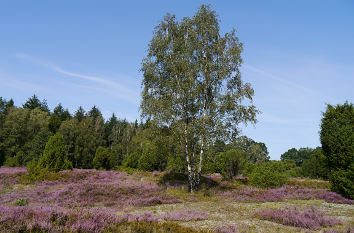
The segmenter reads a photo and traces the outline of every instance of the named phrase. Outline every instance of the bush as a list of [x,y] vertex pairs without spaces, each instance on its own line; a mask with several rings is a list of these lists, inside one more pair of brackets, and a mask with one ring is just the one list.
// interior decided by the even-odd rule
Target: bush
[[53,136],[50,137],[49,140],[46,145],[42,156],[39,160],[38,164],[38,168],[48,170],[46,171],[58,172],[62,170],[65,170],[72,169],[72,163],[67,159],[66,152],[66,148],[63,136],[58,133]]
[[21,198],[17,200],[16,200],[14,204],[16,206],[27,206],[28,204],[28,198]]
[[23,153],[21,151],[17,153],[16,156],[12,157],[8,157],[5,162],[4,165],[4,166],[11,167],[20,167],[22,164],[22,155]]
[[94,156],[93,162],[94,168],[99,169],[104,169],[109,170],[113,168],[114,166],[113,162],[114,162],[113,158],[113,154],[109,148],[105,148],[101,146],[99,146],[96,151],[95,158]]
[[138,162],[140,158],[141,155],[137,152],[134,152],[130,154],[124,159],[123,165],[124,167],[137,168],[138,166]]
[[217,167],[220,173],[223,177],[224,179],[228,180],[232,179],[241,173],[244,168],[246,163],[245,154],[241,150],[237,150],[233,149],[234,150],[228,150],[230,151],[220,153],[218,157],[217,158]]
[[347,102],[342,105],[333,106],[331,105],[327,105],[327,110],[323,113],[323,117],[321,123],[320,139],[322,146],[323,153],[326,157],[330,173],[329,179],[332,185],[332,190],[341,194],[348,198],[354,198],[354,187],[353,183],[354,163],[353,157],[354,153],[354,109],[353,104]]
[[138,169],[146,171],[151,171],[158,170],[159,165],[159,161],[157,147],[153,143],[148,141],[144,145],[142,154],[138,161]]
[[285,169],[285,167],[283,163],[279,161],[273,161],[271,162],[266,162],[256,165],[250,175],[251,183],[251,185],[263,188],[273,188],[280,187],[287,183],[289,179]]

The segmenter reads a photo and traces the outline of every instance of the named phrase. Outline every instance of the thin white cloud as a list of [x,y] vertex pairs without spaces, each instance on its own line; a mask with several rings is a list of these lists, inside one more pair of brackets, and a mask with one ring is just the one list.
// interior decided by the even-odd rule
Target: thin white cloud
[[273,74],[258,68],[251,65],[243,64],[243,67],[248,70],[255,72],[261,75],[269,78],[286,85],[294,88],[299,89],[305,92],[312,94],[318,95],[318,93],[311,89],[305,87],[301,85],[294,83],[282,78],[280,78]]
[[[31,62],[51,70],[64,75],[71,77],[79,78],[85,80],[93,82],[104,85],[107,89],[108,88],[113,92],[117,94],[120,98],[136,103],[138,99],[138,95],[136,94],[137,92],[132,90],[128,87],[121,84],[108,79],[105,79],[101,77],[83,74],[74,72],[68,71],[52,63],[35,58],[27,54],[19,53],[16,54],[14,54],[15,57]],[[94,88],[98,88],[96,87],[91,87]]]

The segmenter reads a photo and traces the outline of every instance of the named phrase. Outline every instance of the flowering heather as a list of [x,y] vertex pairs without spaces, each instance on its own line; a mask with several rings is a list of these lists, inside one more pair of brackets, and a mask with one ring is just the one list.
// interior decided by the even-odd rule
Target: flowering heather
[[205,212],[200,212],[185,210],[181,210],[177,211],[164,213],[161,217],[165,220],[168,221],[186,221],[199,220],[203,220],[208,218],[209,214]]
[[0,228],[1,232],[8,232],[35,231],[62,232],[88,232],[92,233],[101,232],[106,228],[112,225],[124,222],[140,221],[149,222],[157,222],[157,218],[150,213],[136,214],[125,214],[118,216],[112,210],[99,208],[72,210],[56,206],[38,207],[16,207],[0,206]]
[[297,186],[283,186],[283,187],[272,189],[257,189],[255,188],[237,189],[230,191],[219,191],[218,194],[220,194],[220,198],[226,198],[232,200],[243,202],[276,202],[286,200],[298,200],[296,199],[305,200],[309,200],[317,198],[325,200],[327,202],[331,203],[354,204],[354,200],[347,199],[336,193],[328,191],[324,189],[315,189],[305,188]]
[[271,221],[279,223],[284,225],[288,225],[296,227],[305,228],[312,230],[316,230],[324,227],[333,226],[341,223],[340,221],[334,218],[326,217],[324,213],[320,212],[315,208],[308,209],[301,211],[295,206],[293,209],[267,209],[258,211],[254,214],[262,219]]
[[8,185],[13,185],[20,182],[19,181],[20,177],[26,173],[27,173],[27,168],[23,167],[0,167],[0,187],[2,187]]
[[7,175],[12,174],[25,173],[27,172],[27,168],[25,167],[0,167],[0,175],[6,174]]
[[150,206],[160,204],[167,204],[181,202],[178,198],[165,194],[162,189],[155,183],[144,181],[139,177],[131,176],[123,172],[87,170],[81,169],[75,169],[72,171],[65,171],[60,173],[69,174],[62,179],[50,181],[41,181],[36,183],[36,189],[17,190],[12,192],[8,192],[0,196],[0,204],[10,203],[22,198],[28,198],[30,203],[38,203],[55,204],[64,207],[88,207],[93,206],[97,203],[100,203],[107,207],[115,207],[123,208],[129,206]]

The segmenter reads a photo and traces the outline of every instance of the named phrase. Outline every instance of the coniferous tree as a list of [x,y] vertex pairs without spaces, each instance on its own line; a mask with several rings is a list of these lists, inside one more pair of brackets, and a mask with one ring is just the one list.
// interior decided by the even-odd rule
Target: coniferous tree
[[49,113],[49,108],[45,99],[43,101],[39,100],[39,99],[35,94],[27,100],[25,104],[23,104],[23,108],[27,109],[32,110],[36,108],[38,108],[43,111]]
[[59,117],[61,121],[63,121],[71,119],[71,115],[69,111],[67,110],[69,109],[65,109],[65,111],[63,107],[60,102],[54,109],[53,112],[53,114],[57,114]]
[[331,188],[332,190],[341,194],[348,198],[354,199],[354,125],[354,107],[352,103],[346,102],[342,105],[333,106],[328,104],[326,110],[323,114],[323,117],[321,121],[320,140],[322,145],[323,154],[326,156],[330,175],[329,179],[331,183]]
[[76,112],[75,113],[75,117],[79,122],[83,120],[85,117],[85,110],[80,106]]
[[48,171],[57,172],[64,170],[72,169],[72,164],[67,158],[65,144],[63,136],[58,133],[53,136],[50,137],[49,140],[46,145],[42,156],[39,160],[38,163],[39,168],[44,169]]
[[102,117],[102,115],[99,109],[94,105],[91,109],[87,114],[88,117],[93,117],[91,118],[97,119],[98,117]]

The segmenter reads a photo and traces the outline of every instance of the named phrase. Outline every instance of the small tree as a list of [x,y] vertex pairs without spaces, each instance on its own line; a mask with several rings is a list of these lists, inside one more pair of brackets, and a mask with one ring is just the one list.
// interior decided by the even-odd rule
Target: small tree
[[[224,141],[230,141],[239,134],[239,123],[256,122],[255,116],[258,112],[252,102],[254,92],[249,83],[243,83],[239,69],[242,62],[241,56],[242,45],[236,35],[234,30],[222,36],[219,31],[219,21],[215,12],[211,10],[209,6],[202,5],[192,18],[187,17],[178,22],[175,17],[168,14],[155,29],[153,37],[149,45],[148,55],[142,62],[143,79],[142,84],[143,88],[141,105],[143,117],[152,119],[160,125],[164,125],[170,127],[183,149],[187,166],[189,190],[194,193],[199,187],[204,156],[209,145],[218,138]],[[246,104],[242,103],[246,98]]]
[[65,170],[72,169],[72,164],[67,158],[66,151],[67,153],[66,148],[63,136],[58,133],[53,136],[50,137],[46,145],[42,156],[39,160],[38,164],[39,168],[54,172],[58,172],[62,170]]
[[354,199],[354,109],[353,104],[347,102],[342,105],[333,106],[328,104],[326,112],[323,113],[323,117],[321,123],[320,140],[322,145],[323,153],[327,158],[328,167],[330,171],[330,175],[331,189],[336,192],[340,193],[346,197]]
[[263,188],[273,188],[283,186],[288,180],[288,175],[286,172],[286,166],[283,162],[279,161],[269,161],[271,162],[266,162],[259,164],[256,165],[252,171],[250,175],[252,185]]

